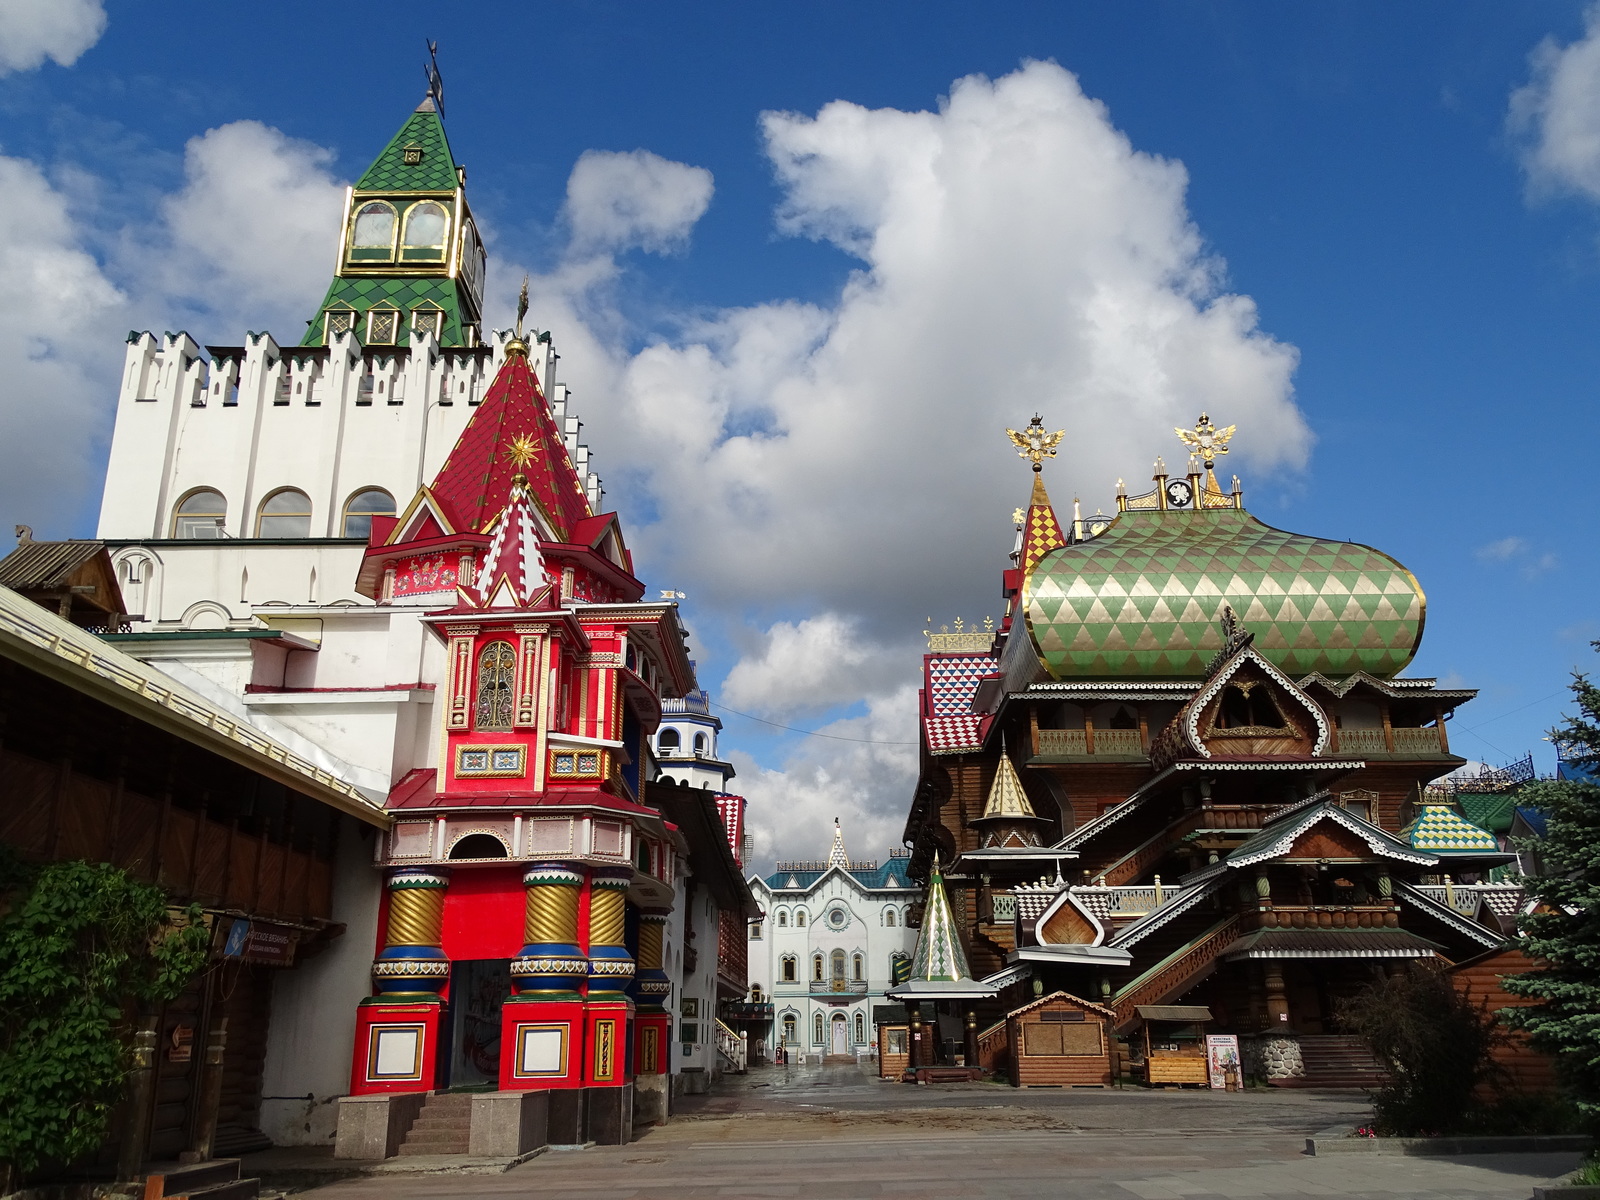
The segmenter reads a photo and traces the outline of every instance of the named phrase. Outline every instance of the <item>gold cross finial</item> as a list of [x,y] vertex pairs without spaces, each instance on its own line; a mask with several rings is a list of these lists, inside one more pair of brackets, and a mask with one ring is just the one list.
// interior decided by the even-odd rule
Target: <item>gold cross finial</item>
[[1006,432],[1018,449],[1019,456],[1029,459],[1035,472],[1041,471],[1042,459],[1055,457],[1058,446],[1064,435],[1064,429],[1048,434],[1044,428],[1042,417],[1036,413],[1029,425],[1021,433],[1008,428]]
[[1228,443],[1236,430],[1234,424],[1220,430],[1213,425],[1207,413],[1203,412],[1192,430],[1175,427],[1175,432],[1190,451],[1201,456],[1207,472],[1213,468],[1215,457],[1229,452]]

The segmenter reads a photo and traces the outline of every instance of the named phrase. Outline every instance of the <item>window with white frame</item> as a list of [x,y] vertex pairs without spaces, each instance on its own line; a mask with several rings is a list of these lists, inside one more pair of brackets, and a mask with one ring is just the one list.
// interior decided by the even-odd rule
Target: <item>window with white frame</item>
[[825,1026],[823,1016],[821,1012],[814,1013],[813,1026],[813,1040],[815,1044],[820,1045],[824,1043]]
[[785,982],[797,982],[797,958],[793,955],[784,955],[781,960],[781,979]]

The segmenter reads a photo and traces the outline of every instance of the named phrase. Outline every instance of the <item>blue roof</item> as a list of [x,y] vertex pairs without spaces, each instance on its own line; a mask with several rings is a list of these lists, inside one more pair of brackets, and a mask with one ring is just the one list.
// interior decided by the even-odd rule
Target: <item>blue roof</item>
[[1546,827],[1546,814],[1538,809],[1525,806],[1517,806],[1514,812],[1540,838],[1547,836]]
[[[893,857],[881,863],[873,870],[852,869],[848,872],[863,889],[914,888],[907,874],[909,857]],[[798,889],[808,889],[827,872],[818,870],[776,871],[765,878],[767,885],[774,890],[789,889],[793,880]]]
[[1557,779],[1594,784],[1600,783],[1600,776],[1595,770],[1581,766],[1577,763],[1563,760],[1557,762]]

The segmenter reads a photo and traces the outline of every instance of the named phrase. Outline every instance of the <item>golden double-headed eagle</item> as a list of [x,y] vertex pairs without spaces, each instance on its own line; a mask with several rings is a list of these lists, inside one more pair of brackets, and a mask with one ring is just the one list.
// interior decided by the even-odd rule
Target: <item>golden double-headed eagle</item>
[[1030,459],[1035,473],[1040,471],[1043,458],[1055,458],[1058,446],[1064,436],[1065,430],[1048,433],[1044,429],[1042,416],[1036,413],[1028,426],[1021,432],[1007,428],[1006,432],[1011,440],[1018,448],[1019,457]]
[[1175,432],[1192,453],[1200,456],[1207,470],[1213,469],[1215,456],[1229,452],[1228,442],[1236,431],[1236,426],[1232,425],[1219,429],[1212,424],[1208,415],[1203,411],[1194,429],[1175,428]]

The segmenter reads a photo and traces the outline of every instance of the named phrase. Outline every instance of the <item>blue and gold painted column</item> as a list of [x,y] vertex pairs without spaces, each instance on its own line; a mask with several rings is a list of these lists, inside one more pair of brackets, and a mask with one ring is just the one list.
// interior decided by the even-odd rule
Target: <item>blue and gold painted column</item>
[[449,978],[450,964],[441,948],[444,898],[449,881],[448,870],[405,868],[392,871],[387,883],[390,899],[384,949],[373,964],[372,975],[376,989],[386,996],[438,995]]
[[533,863],[522,877],[525,888],[525,944],[510,968],[516,994],[546,999],[577,999],[588,977],[589,962],[578,946],[579,907],[585,872],[562,863]]
[[428,1091],[435,1085],[435,1057],[442,991],[449,979],[450,963],[442,948],[443,908],[450,873],[437,868],[403,868],[392,871],[387,883],[390,895],[383,949],[374,961],[371,974],[378,994],[363,1001],[358,1011],[350,1094]]
[[579,864],[557,861],[531,863],[524,872],[525,900],[524,945],[510,968],[515,993],[502,1007],[500,1090],[550,1089],[549,1127],[552,1143],[577,1144],[584,1142],[582,1092],[585,1057],[584,991],[590,967],[580,942],[580,918],[587,880],[586,870]]
[[586,1139],[601,1144],[626,1144],[631,1135],[633,1117],[632,1044],[634,1006],[626,991],[634,978],[635,963],[626,946],[627,896],[634,876],[631,867],[594,869],[590,881],[588,935],[589,978],[587,1001],[584,1008],[586,1056],[584,1078]]
[[626,914],[626,896],[632,882],[631,868],[597,870],[593,873],[590,886],[588,965],[590,999],[611,998],[626,999],[625,991],[634,978],[635,964],[625,944]]
[[671,1018],[665,1006],[670,997],[671,983],[663,969],[665,935],[669,909],[647,909],[640,912],[638,928],[638,967],[635,987],[638,1009],[634,1022],[634,1121],[664,1122],[668,1116],[669,1100],[668,1079]]

